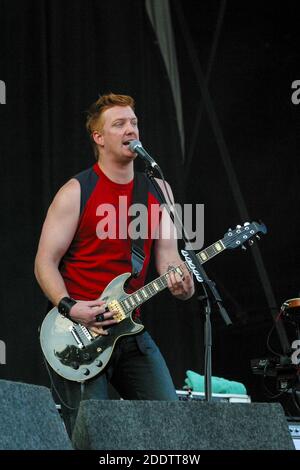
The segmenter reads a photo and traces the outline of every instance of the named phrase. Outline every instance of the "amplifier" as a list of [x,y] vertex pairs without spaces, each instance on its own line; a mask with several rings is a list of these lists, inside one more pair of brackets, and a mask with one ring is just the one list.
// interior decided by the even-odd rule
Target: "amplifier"
[[[222,394],[212,393],[212,401],[226,402],[233,403],[251,403],[251,399],[248,395],[236,394]],[[205,400],[205,392],[199,392],[180,390],[176,390],[176,393],[179,399],[183,401],[196,400]]]
[[288,425],[291,436],[296,450],[300,450],[300,418],[296,419],[297,418],[288,418],[287,421],[288,421]]

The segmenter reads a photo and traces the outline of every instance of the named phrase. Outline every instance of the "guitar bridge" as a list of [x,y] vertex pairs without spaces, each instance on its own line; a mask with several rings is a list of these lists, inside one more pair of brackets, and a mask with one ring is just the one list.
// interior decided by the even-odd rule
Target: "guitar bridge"
[[113,300],[107,304],[109,309],[113,314],[113,318],[119,322],[120,322],[126,318],[126,315],[123,309],[120,304],[117,300]]

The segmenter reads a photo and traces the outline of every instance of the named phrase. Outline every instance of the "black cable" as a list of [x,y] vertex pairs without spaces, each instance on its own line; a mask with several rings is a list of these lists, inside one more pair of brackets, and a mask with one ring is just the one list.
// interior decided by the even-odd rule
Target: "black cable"
[[53,389],[62,405],[68,409],[74,411],[79,409],[79,407],[72,407],[65,402],[62,398],[54,382],[51,371],[45,358],[43,354],[43,359],[45,364],[46,370],[47,370],[50,381],[51,386],[51,390]]
[[297,395],[297,388],[295,385],[292,389],[291,393],[292,395],[293,402],[296,408],[299,412],[300,414],[300,403],[299,399]]
[[275,328],[275,324],[273,321],[273,324],[268,334],[266,344],[269,351],[276,356],[280,357],[283,355],[277,352],[272,349],[269,342],[270,340],[271,335]]

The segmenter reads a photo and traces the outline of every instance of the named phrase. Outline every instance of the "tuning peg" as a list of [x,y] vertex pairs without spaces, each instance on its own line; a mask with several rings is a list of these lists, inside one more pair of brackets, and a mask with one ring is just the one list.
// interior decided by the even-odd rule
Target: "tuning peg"
[[260,236],[259,235],[255,235],[256,239],[260,240]]
[[237,225],[236,228],[238,229],[242,228],[241,225]]
[[245,222],[244,225],[245,227],[251,224],[249,222]]
[[242,250],[246,251],[247,249],[245,245],[242,245],[241,249],[242,247]]
[[248,243],[251,247],[254,243],[254,241],[253,240],[249,240]]

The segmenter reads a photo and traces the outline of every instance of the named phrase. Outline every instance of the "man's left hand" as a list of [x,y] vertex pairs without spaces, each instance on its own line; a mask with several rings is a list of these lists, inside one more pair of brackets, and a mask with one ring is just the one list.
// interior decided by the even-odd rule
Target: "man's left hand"
[[194,293],[194,284],[192,276],[185,266],[179,268],[182,273],[181,275],[173,266],[169,266],[168,271],[170,271],[166,277],[167,279],[168,287],[171,293],[177,298],[181,300],[186,300],[190,298]]

